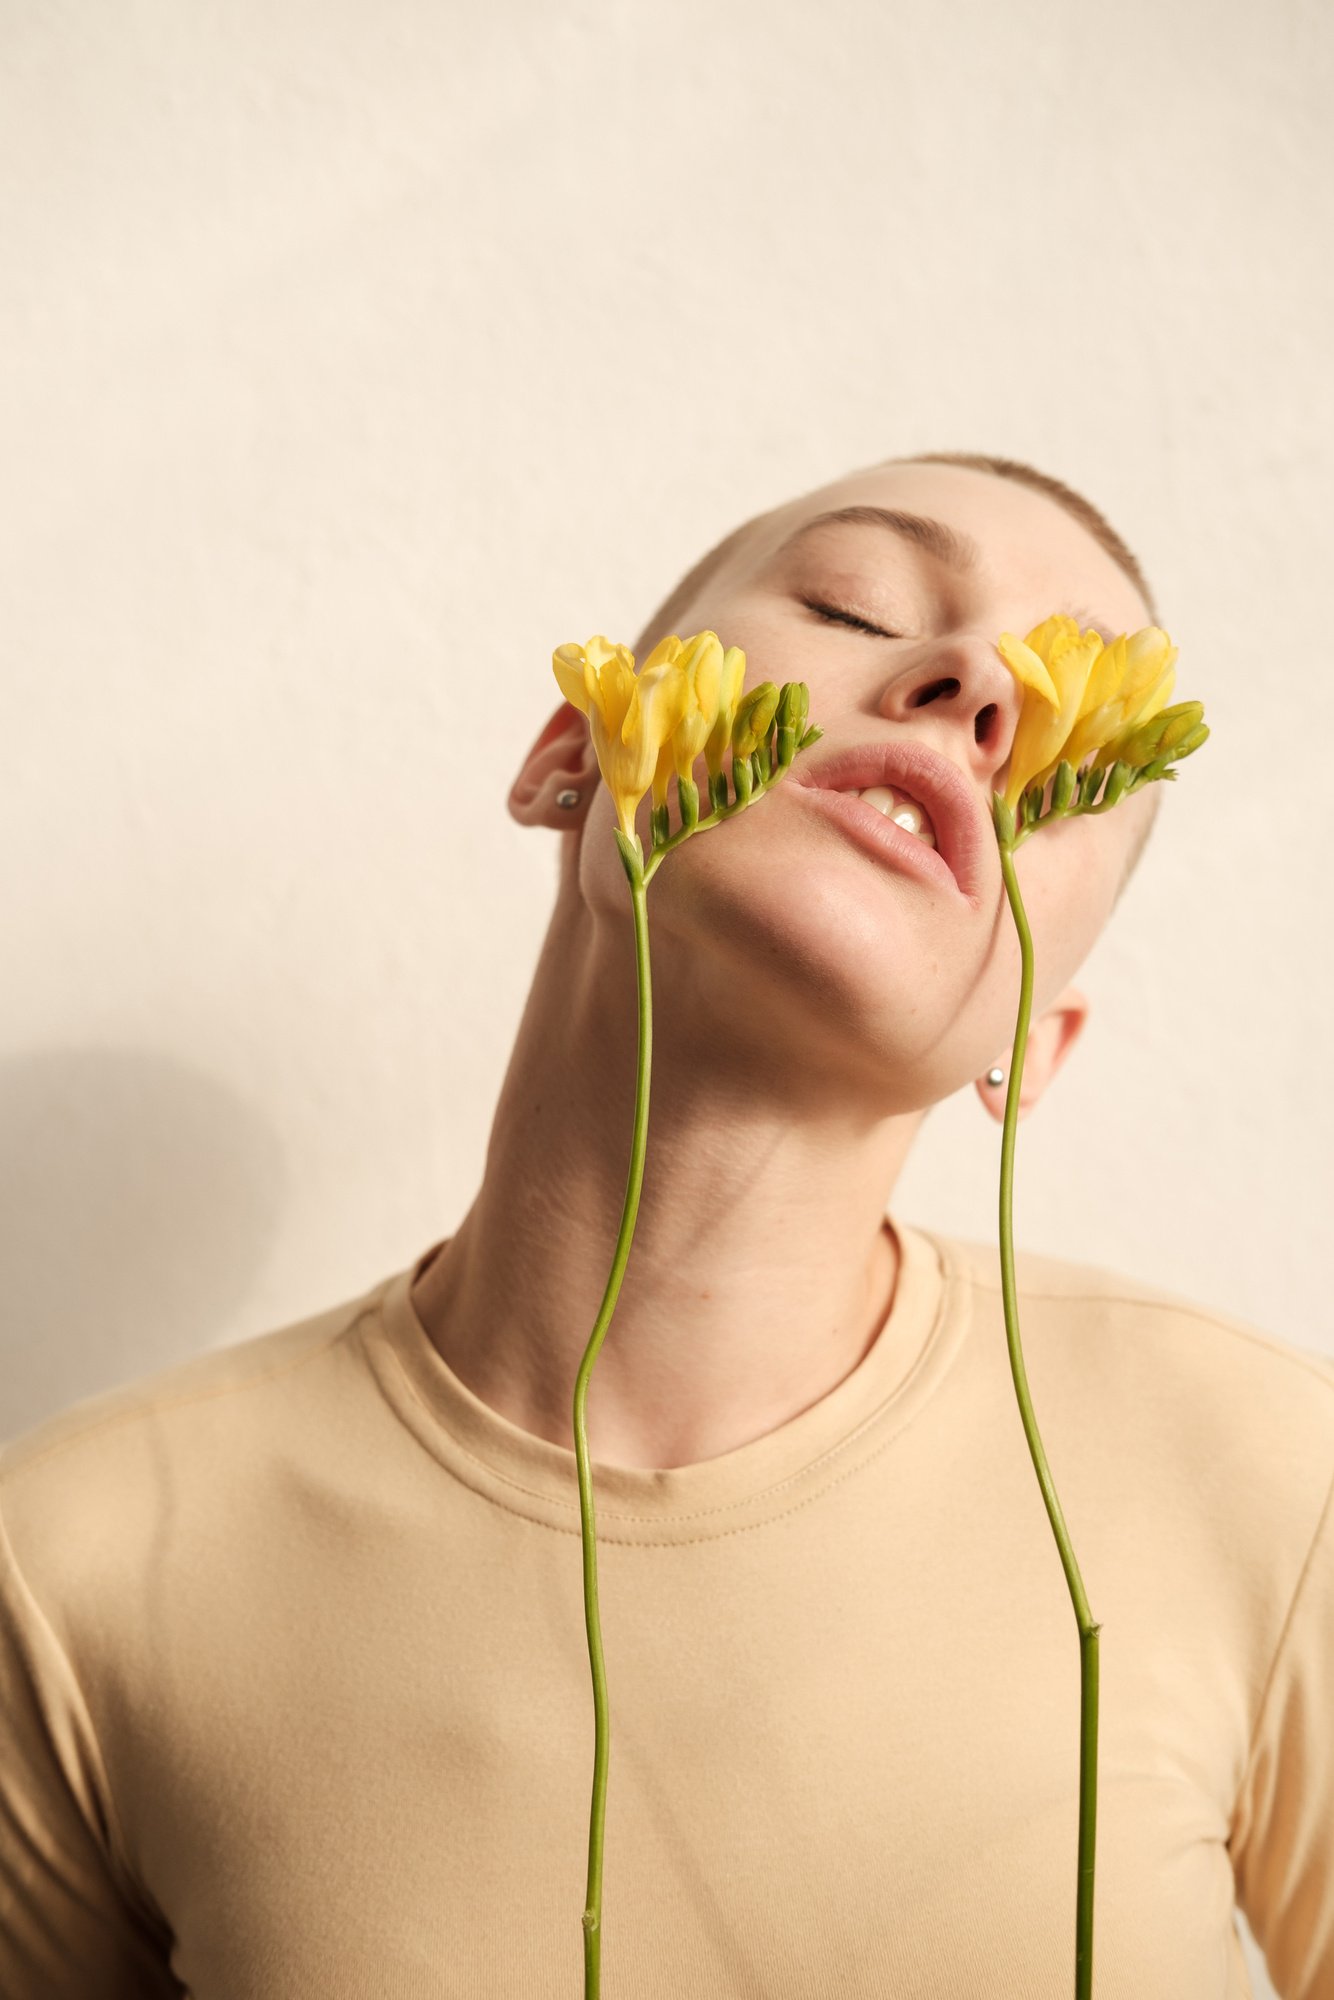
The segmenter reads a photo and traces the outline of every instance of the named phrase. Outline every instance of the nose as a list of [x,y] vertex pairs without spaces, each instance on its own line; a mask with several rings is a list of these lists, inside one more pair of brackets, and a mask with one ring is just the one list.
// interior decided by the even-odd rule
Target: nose
[[913,728],[915,734],[930,734],[937,748],[989,787],[1008,759],[1024,693],[992,641],[979,634],[960,634],[934,641],[912,661],[903,663],[883,692],[878,713]]

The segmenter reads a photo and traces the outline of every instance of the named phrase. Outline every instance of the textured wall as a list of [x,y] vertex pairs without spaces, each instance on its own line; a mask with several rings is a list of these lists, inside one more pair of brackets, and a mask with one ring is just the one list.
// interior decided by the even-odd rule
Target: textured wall
[[[1331,501],[1331,13],[1317,4],[965,5],[827,0],[820,6],[308,0],[70,0],[41,7],[0,8],[4,480],[3,1037],[0,1074],[0,1248],[5,1288],[0,1436],[98,1387],[350,1296],[455,1225],[476,1188],[494,1099],[554,889],[557,836],[518,829],[503,808],[515,769],[555,700],[551,646],[598,629],[626,636],[704,547],[743,516],[878,456],[935,446],[1015,452],[1087,489],[1144,557],[1181,656],[1181,692],[1206,698],[1215,739],[1169,794],[1144,865],[1084,973],[1097,1018],[1021,1143],[1018,1234],[1027,1245],[1144,1275],[1306,1345],[1334,1349],[1326,1277],[1330,1177],[1328,790],[1320,763],[1334,704],[1326,637]],[[906,1218],[980,1237],[992,1232],[997,1132],[968,1093],[933,1116],[895,1205]]]

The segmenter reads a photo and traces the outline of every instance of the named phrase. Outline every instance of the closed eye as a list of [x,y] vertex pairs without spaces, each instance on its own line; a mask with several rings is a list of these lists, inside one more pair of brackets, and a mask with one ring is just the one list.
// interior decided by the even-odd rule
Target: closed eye
[[836,622],[886,638],[897,638],[903,636],[886,630],[855,614],[843,611],[808,598],[801,598],[801,602],[811,611],[831,622]]

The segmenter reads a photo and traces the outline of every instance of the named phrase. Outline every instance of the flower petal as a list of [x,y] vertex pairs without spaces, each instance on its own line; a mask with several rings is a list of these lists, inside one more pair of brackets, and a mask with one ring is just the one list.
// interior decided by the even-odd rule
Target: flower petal
[[642,665],[641,672],[646,672],[660,665],[680,659],[683,652],[683,642],[675,633],[666,635],[660,639]]
[[1043,659],[1049,661],[1053,651],[1080,638],[1078,622],[1069,614],[1054,614],[1033,628],[1027,636],[1025,643]]
[[667,802],[668,784],[676,769],[675,738],[670,738],[660,747],[651,782],[652,801],[654,806],[661,806]]
[[1091,631],[1081,635],[1073,618],[1054,617],[1029,635],[1041,641],[1048,655],[1049,675],[1058,701],[1054,710],[1042,690],[1027,689],[1011,745],[1005,800],[1013,809],[1029,785],[1048,775],[1067,754],[1066,745],[1077,720],[1095,663],[1104,647],[1100,635]]
[[601,673],[605,666],[613,660],[619,660],[628,670],[633,671],[634,659],[628,648],[610,641],[603,634],[596,634],[589,640],[585,649],[586,655],[596,672]]
[[1003,632],[996,643],[1005,663],[1023,686],[1036,692],[1054,708],[1059,700],[1057,690],[1043,658],[1025,642],[1008,632]]
[[746,658],[743,648],[729,646],[723,654],[716,712],[704,748],[706,764],[710,776],[715,778],[721,773],[723,757],[730,745],[733,720],[741,697],[746,669]]
[[723,648],[716,634],[709,630],[695,635],[683,645],[681,662],[690,679],[697,711],[707,716],[711,724],[716,713],[721,690],[724,658]]
[[668,661],[644,671],[635,682],[621,732],[622,741],[628,746],[638,738],[651,747],[653,758],[685,714],[691,697],[690,683],[678,661]]
[[584,648],[576,644],[568,642],[553,651],[553,670],[564,697],[575,707],[587,716],[590,706],[590,697],[586,681]]
[[[591,691],[609,741],[622,736],[634,695],[636,683],[631,656],[625,648],[619,648],[606,654],[596,668],[597,680]],[[593,641],[588,649],[592,666]]]

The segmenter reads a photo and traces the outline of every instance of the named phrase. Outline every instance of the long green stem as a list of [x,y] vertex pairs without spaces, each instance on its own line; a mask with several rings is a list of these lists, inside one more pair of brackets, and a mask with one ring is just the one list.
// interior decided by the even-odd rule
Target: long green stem
[[585,1909],[583,1915],[585,2000],[596,2000],[600,1992],[602,1871],[609,1748],[609,1718],[597,1591],[596,1531],[586,1424],[586,1399],[591,1372],[611,1318],[628,1258],[640,1196],[646,1150],[651,1052],[651,986],[646,884],[642,876],[631,880],[637,959],[639,1040],[635,1107],[630,1168],[616,1248],[602,1303],[575,1380],[574,1427],[580,1501],[585,1617],[594,1696],[595,1746]]
[[1093,1936],[1097,1789],[1097,1750],[1100,1625],[1093,1621],[1081,1577],[1036,1424],[1020,1344],[1012,1230],[1013,1159],[1023,1065],[1031,1011],[1033,980],[1033,945],[1016,874],[1012,846],[1000,840],[1002,874],[1021,945],[1021,988],[1004,1117],[1001,1162],[999,1218],[1003,1303],[1010,1362],[1024,1429],[1071,1595],[1080,1634],[1081,1702],[1075,1985],[1076,2000],[1091,2000],[1093,1989]]

